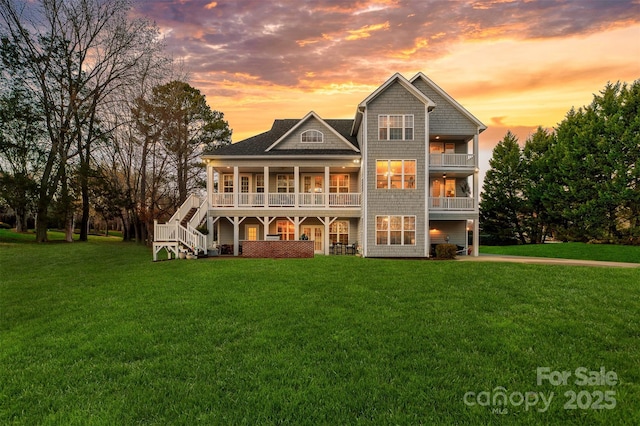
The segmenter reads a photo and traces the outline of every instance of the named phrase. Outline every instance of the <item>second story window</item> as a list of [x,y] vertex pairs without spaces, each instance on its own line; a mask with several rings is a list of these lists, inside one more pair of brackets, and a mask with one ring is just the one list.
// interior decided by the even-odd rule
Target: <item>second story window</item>
[[223,192],[226,193],[233,193],[233,175],[223,175]]
[[330,177],[330,189],[329,187],[331,193],[349,193],[349,174],[332,174]]
[[277,193],[291,193],[295,192],[294,183],[294,175],[277,175]]
[[315,130],[305,130],[301,135],[301,142],[304,143],[323,143],[323,135],[324,134],[319,131]]
[[378,115],[379,135],[379,140],[413,140],[414,119],[414,115]]
[[376,188],[381,189],[415,189],[416,173],[416,160],[376,160]]
[[264,193],[264,174],[257,174],[256,177],[256,192],[259,193]]

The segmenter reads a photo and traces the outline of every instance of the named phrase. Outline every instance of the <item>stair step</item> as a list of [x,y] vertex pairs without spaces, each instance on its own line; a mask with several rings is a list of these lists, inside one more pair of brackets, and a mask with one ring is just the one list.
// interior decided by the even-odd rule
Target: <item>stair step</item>
[[187,213],[180,223],[183,227],[185,227],[198,210],[198,208],[192,207]]

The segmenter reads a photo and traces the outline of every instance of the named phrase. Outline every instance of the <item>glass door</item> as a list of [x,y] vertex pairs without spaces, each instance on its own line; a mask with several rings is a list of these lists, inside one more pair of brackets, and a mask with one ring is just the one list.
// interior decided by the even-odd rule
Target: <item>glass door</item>
[[324,253],[323,246],[323,226],[309,225],[311,226],[302,226],[302,233],[310,240],[314,241],[314,251],[317,253]]

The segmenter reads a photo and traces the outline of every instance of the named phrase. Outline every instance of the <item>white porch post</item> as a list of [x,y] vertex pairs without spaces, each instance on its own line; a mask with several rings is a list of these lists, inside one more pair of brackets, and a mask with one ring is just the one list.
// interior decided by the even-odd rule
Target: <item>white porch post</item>
[[[269,206],[269,166],[264,166],[264,206],[267,207]],[[265,241],[266,239],[266,230],[265,232]]]
[[300,233],[299,230],[300,222],[300,217],[297,216],[292,219],[293,218],[288,217],[288,220],[292,222],[294,226],[294,240],[299,240]]
[[239,170],[238,166],[234,166],[233,173],[233,204],[236,209],[238,207],[239,179]]
[[268,215],[264,217],[263,226],[264,240],[267,240],[267,238],[269,231],[269,227],[270,223]]
[[329,209],[329,195],[330,177],[330,173],[329,166],[325,166],[324,169],[324,189],[325,207]]
[[240,217],[237,216],[233,217],[233,227],[234,225],[233,234],[234,243],[233,248],[234,252],[234,256],[238,256],[239,254],[239,218]]
[[473,197],[475,217],[473,224],[473,256],[479,256],[479,194],[480,190],[479,185],[479,161],[478,156],[479,136],[479,132],[475,133],[473,142],[474,146],[474,151],[475,167],[473,177]]
[[325,217],[324,220],[324,245],[325,255],[329,255],[330,254],[329,249],[330,241],[330,237],[329,233],[330,229],[330,223],[329,217]]
[[213,172],[208,160],[205,160],[206,174],[206,188],[207,204],[211,205],[211,195],[213,191]]
[[[299,183],[299,166],[294,166],[294,190],[295,204],[294,204],[296,208],[299,207],[299,203],[298,194],[300,192]],[[296,232],[297,234],[297,226],[296,228]],[[298,239],[296,234],[296,240]]]

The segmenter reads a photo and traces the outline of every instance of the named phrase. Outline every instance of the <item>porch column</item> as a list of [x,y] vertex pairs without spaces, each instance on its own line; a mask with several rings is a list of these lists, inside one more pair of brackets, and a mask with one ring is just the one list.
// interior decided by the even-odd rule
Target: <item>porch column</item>
[[209,160],[205,160],[206,174],[206,188],[207,200],[207,204],[211,205],[211,197],[213,186],[213,173],[212,169],[209,164]]
[[[267,207],[269,206],[269,168],[268,166],[264,166],[264,206]],[[266,239],[266,230],[265,232],[265,241]]]
[[479,254],[479,220],[477,217],[473,222],[473,237],[472,242],[473,246],[472,255],[477,257]]
[[235,208],[239,207],[238,206],[239,181],[239,171],[238,166],[234,166],[233,173],[233,203]]
[[479,134],[477,131],[474,137],[474,151],[475,167],[473,177],[473,197],[475,217],[473,224],[473,256],[479,256],[479,194],[480,190],[479,185],[479,160],[478,156],[479,152]]
[[264,217],[263,226],[264,240],[267,240],[267,237],[269,233],[269,227],[270,223],[268,215]]
[[329,195],[330,177],[330,173],[329,166],[325,166],[324,171],[324,187],[325,207],[329,209]]
[[[294,190],[295,204],[294,204],[296,208],[299,207],[299,202],[298,195],[300,191],[299,184],[299,166],[294,166]],[[297,234],[297,229],[296,228],[296,232]],[[296,241],[297,239],[297,235],[296,236]]]
[[300,222],[300,217],[297,216],[293,218],[294,219],[288,217],[288,218],[292,223],[293,221],[294,229],[294,240],[299,240],[300,233],[299,230]]
[[330,241],[330,237],[329,233],[330,229],[330,222],[329,217],[325,217],[324,220],[324,247],[325,255],[329,255],[330,253],[329,249]]
[[[238,256],[239,254],[239,218],[240,217],[237,216],[233,217],[233,237],[234,243],[233,248],[234,252],[233,256]],[[237,170],[234,170],[234,175],[236,171]]]

